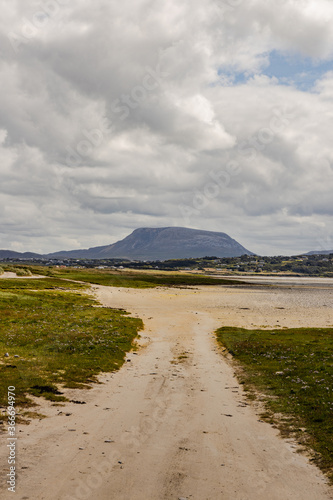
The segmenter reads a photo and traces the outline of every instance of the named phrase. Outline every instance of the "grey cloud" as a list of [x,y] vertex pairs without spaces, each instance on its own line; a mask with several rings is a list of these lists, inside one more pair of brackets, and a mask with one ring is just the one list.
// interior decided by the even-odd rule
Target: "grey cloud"
[[[43,252],[105,244],[126,236],[130,230],[143,225],[186,225],[181,205],[194,215],[186,218],[190,226],[228,232],[253,251],[311,250],[314,228],[330,234],[332,175],[331,127],[333,87],[333,73],[324,74],[311,91],[302,92],[261,75],[270,50],[300,53],[323,60],[331,57],[332,37],[327,21],[333,18],[331,3],[325,0],[297,2],[286,0],[271,8],[264,0],[251,0],[219,14],[215,2],[169,2],[165,4],[143,0],[125,0],[121,3],[89,0],[58,3],[60,9],[14,51],[7,33],[22,35],[26,18],[31,24],[42,3],[20,0],[9,9],[7,2],[1,2],[0,51],[0,146],[2,182],[0,186],[0,205],[3,210],[0,246]],[[246,83],[225,82],[219,74],[236,68],[254,76]],[[231,161],[240,171],[224,183],[215,178],[227,169]]]

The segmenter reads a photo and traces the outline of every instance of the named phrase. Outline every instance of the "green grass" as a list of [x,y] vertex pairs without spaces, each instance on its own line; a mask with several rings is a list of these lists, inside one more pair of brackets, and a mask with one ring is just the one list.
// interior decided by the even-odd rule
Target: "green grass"
[[158,271],[151,273],[126,270],[121,271],[104,269],[89,268],[79,269],[72,267],[63,268],[42,266],[24,265],[8,266],[4,269],[19,273],[23,272],[42,275],[55,278],[61,278],[108,286],[138,288],[151,288],[159,286],[175,287],[209,285],[228,285],[226,286],[238,285],[253,286],[238,280],[234,280],[181,273],[168,272],[160,273]]
[[31,271],[27,269],[23,269],[23,268],[21,269],[16,269],[15,271],[17,276],[24,277],[24,276],[27,277],[32,275]]
[[4,267],[4,271],[11,272],[13,272],[17,274],[17,276],[30,276],[33,274],[32,273],[28,267],[29,266],[21,265],[16,266],[14,265],[5,265]]
[[17,278],[13,279],[9,278],[2,278],[0,281],[0,292],[6,290],[21,290],[25,289],[30,290],[67,290],[71,289],[75,290],[80,289],[85,289],[89,287],[89,285],[84,283],[78,283],[69,281],[65,281],[60,278],[35,278],[31,279],[27,278]]
[[[72,290],[73,283],[60,280],[27,279],[0,280],[0,405],[5,406],[7,399],[7,386],[16,386],[17,405],[25,407],[31,404],[29,394],[45,397],[53,401],[61,401],[65,399],[58,388],[60,383],[67,387],[80,388],[97,381],[96,376],[101,372],[109,372],[117,369],[123,364],[125,355],[133,346],[133,341],[143,325],[141,320],[129,317],[125,311],[98,306],[97,302],[86,294],[82,295]],[[51,289],[58,288],[59,282],[64,290]],[[10,357],[4,357],[7,352]]]
[[48,270],[54,277],[58,277],[70,279],[108,286],[139,288],[150,288],[160,286],[189,286],[212,285],[228,285],[245,284],[240,281],[234,280],[226,280],[215,278],[185,274],[175,274],[171,273],[160,274],[157,272],[153,274],[141,272],[121,271],[115,271],[92,269],[75,269],[71,268],[61,269],[53,268]]
[[333,479],[333,328],[321,329],[307,328],[275,330],[251,330],[229,327],[224,327],[217,330],[217,339],[243,366],[240,377],[245,389],[254,394],[253,389],[258,390],[265,395],[266,417],[280,428],[283,435],[292,435],[297,438],[298,442],[314,450],[313,460]]

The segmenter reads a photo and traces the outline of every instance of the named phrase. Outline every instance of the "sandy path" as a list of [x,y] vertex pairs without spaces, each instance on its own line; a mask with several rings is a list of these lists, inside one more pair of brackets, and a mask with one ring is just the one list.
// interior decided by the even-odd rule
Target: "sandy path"
[[[221,324],[264,325],[300,326],[302,322],[324,327],[331,322],[332,291],[318,291],[310,294],[303,290],[291,295],[282,290],[262,291],[213,287],[197,290],[141,290],[95,287],[96,296],[106,305],[125,308],[143,319],[146,326],[141,342],[145,345],[137,354],[131,353],[125,366],[116,374],[104,376],[105,383],[89,391],[75,391],[75,399],[87,401],[86,405],[67,404],[65,408],[49,407],[49,418],[20,429],[18,454],[21,471],[17,490],[19,499],[71,500],[75,499],[122,500],[231,500],[326,500],[333,497],[321,473],[302,456],[295,453],[295,445],[283,441],[271,426],[261,422],[253,407],[248,405],[229,365],[218,351],[212,332]],[[4,498],[12,498],[5,491]],[[4,458],[2,445],[0,459]]]

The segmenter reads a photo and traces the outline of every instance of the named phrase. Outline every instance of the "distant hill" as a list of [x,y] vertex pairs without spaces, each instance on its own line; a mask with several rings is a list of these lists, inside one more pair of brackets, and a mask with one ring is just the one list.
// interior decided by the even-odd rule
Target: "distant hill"
[[192,229],[179,227],[166,227],[164,228],[140,228],[133,231],[129,236],[115,243],[108,245],[68,251],[59,251],[44,255],[31,252],[22,253],[8,250],[0,250],[0,259],[12,258],[23,259],[61,258],[86,259],[105,259],[120,258],[132,260],[163,260],[183,258],[196,258],[208,256],[225,257],[235,257],[243,255],[255,255],[225,233]]
[[108,245],[104,246],[95,247],[87,249],[82,249],[66,251],[60,251],[51,253],[43,256],[49,258],[62,258],[85,259],[91,259],[108,258],[106,257],[98,257],[99,252],[110,246]]
[[0,250],[0,259],[12,258],[16,258],[20,259],[20,258],[24,259],[35,258],[43,258],[43,255],[42,255],[35,253],[29,252],[25,252],[23,253],[14,251],[6,250]]
[[333,250],[322,250],[320,251],[311,251],[303,255],[326,255],[333,254]]
[[253,253],[249,251],[225,233],[192,229],[179,227],[166,227],[164,228],[140,228],[135,230],[128,236],[124,239],[110,245],[96,247],[85,250],[62,251],[50,254],[46,257],[69,258],[88,258],[95,259],[124,258],[132,260],[163,260],[181,258],[192,258],[209,256],[224,257],[234,257],[246,254],[253,255]]

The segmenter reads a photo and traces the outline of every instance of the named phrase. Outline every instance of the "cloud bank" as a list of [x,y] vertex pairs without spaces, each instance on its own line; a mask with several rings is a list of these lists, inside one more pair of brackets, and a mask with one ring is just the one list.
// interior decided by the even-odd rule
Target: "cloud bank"
[[190,1],[124,0],[120,2],[101,0],[47,0],[26,2],[18,0],[12,3],[1,1],[0,39],[0,142],[1,164],[0,205],[1,209],[0,247],[21,251],[47,252],[63,249],[83,248],[111,243],[123,237],[137,227],[182,226],[226,232],[252,251],[264,254],[296,253],[333,245],[332,220],[332,171],[333,153],[331,145],[333,82],[333,3],[328,0],[280,0],[273,5],[264,0]]

